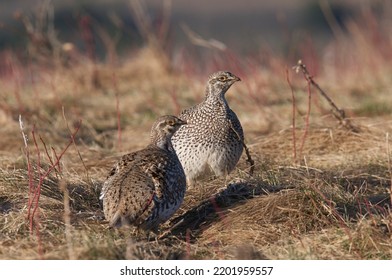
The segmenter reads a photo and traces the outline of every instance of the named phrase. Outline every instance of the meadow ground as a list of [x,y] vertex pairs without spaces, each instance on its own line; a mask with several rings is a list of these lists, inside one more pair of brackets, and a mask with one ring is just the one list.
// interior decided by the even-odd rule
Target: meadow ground
[[[364,13],[366,28],[361,20],[348,22],[345,37],[338,36],[316,53],[311,41],[302,42],[297,57],[285,58],[267,49],[248,55],[225,50],[209,50],[206,55],[186,50],[170,57],[150,42],[119,62],[94,62],[87,56],[67,47],[68,61],[60,61],[50,56],[24,63],[12,51],[2,52],[0,116],[0,259],[7,259],[241,259],[392,259],[391,179],[392,83],[392,37],[372,15]],[[226,178],[210,179],[187,191],[184,203],[173,218],[161,227],[162,238],[149,240],[127,229],[112,230],[104,220],[99,199],[99,192],[108,170],[123,153],[144,147],[148,142],[151,123],[162,114],[174,114],[201,101],[204,95],[204,86],[209,73],[221,69],[229,70],[243,79],[228,91],[227,100],[241,121],[245,132],[246,142],[256,166],[251,176],[247,157],[243,155],[235,171]],[[301,58],[316,82],[340,108],[344,109],[347,117],[357,129],[353,131],[338,122],[331,113],[329,105],[313,85],[309,87],[303,75],[292,70],[297,58]]]

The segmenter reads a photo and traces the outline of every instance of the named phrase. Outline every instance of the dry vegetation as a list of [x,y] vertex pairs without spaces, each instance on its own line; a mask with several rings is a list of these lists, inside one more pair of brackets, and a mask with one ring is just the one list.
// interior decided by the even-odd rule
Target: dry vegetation
[[[364,7],[360,18],[346,23],[347,30],[324,47],[321,56],[310,53],[311,42],[303,42],[301,57],[316,81],[345,112],[360,131],[354,132],[339,124],[330,112],[329,104],[311,87],[311,110],[308,115],[308,85],[301,73],[297,74],[290,67],[296,63],[264,50],[256,54],[240,56],[228,50],[208,50],[203,58],[185,51],[171,60],[154,36],[146,38],[146,46],[118,64],[114,59],[99,64],[91,56],[80,53],[70,44],[61,49],[41,55],[35,51],[30,62],[23,62],[11,51],[1,52],[0,103],[0,259],[161,259],[174,258],[207,259],[259,258],[278,259],[392,259],[391,179],[392,79],[392,36],[388,9],[376,16],[369,7]],[[227,96],[232,107],[237,113],[244,127],[247,145],[256,164],[253,177],[247,173],[249,168],[244,154],[236,170],[228,178],[207,180],[187,192],[185,201],[175,217],[162,227],[162,238],[149,240],[130,231],[109,229],[104,220],[98,195],[107,171],[121,154],[141,148],[148,142],[150,126],[156,117],[165,114],[173,114],[200,101],[203,97],[204,83],[209,73],[218,69],[228,69],[242,78],[242,82],[232,87]],[[37,52],[48,46],[32,41]],[[22,120],[27,146],[23,142],[19,114]],[[295,99],[294,111],[291,89],[287,79],[286,68]]]

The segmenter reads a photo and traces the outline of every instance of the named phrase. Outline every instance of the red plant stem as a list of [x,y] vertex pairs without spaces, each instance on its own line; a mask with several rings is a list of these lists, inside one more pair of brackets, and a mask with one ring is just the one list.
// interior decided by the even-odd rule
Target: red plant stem
[[[60,159],[59,159],[55,150],[52,146],[51,148],[57,160],[60,161]],[[58,166],[59,173],[61,173],[61,166],[59,163]]]
[[32,202],[32,195],[34,186],[33,183],[33,177],[31,163],[30,158],[29,151],[27,147],[25,147],[27,163],[28,175],[29,183],[29,187],[28,204],[28,218],[30,215],[30,206]]
[[292,128],[293,146],[293,162],[296,163],[297,161],[296,141],[296,121],[295,123],[296,115],[296,101],[294,91],[290,80],[289,73],[287,68],[287,66],[285,70],[286,74],[286,79],[291,91],[292,101]]
[[[35,134],[33,129],[33,139],[37,150],[37,154],[38,158],[37,163],[39,171],[39,180],[38,184],[32,192],[30,190],[30,194],[33,192],[34,196],[32,200],[31,201],[29,197],[28,214],[28,216],[30,220],[30,232],[32,232],[33,227],[33,223],[34,217],[39,205],[38,203],[40,195],[41,188],[43,181],[53,170],[59,163],[62,157],[68,149],[72,144],[75,136],[79,130],[81,126],[81,121],[80,119],[79,124],[76,128],[75,132],[71,135],[71,139],[67,145],[63,150],[59,156],[58,155],[57,159],[44,174],[41,174],[40,159],[40,154],[37,142],[35,138]],[[33,211],[31,214],[31,209],[34,202],[34,206]]]
[[[53,161],[50,155],[49,154],[46,144],[42,138],[43,137],[39,136],[40,139],[42,144],[43,144],[45,151],[47,157],[51,164],[52,165],[54,165]],[[58,169],[54,170],[59,173],[59,170]]]
[[[41,173],[41,157],[39,148],[36,139],[35,134],[35,130],[33,127],[32,134],[32,135],[37,155],[37,171],[39,175],[39,181],[37,186],[33,188],[30,192],[30,194],[34,194],[32,200],[31,198],[30,203],[28,206],[28,215],[30,222],[30,231],[32,234],[33,226],[33,218],[36,210],[38,206],[38,202],[40,195],[40,190],[43,180]],[[33,213],[31,213],[31,212],[32,207],[33,209]],[[33,204],[34,205],[34,209],[33,206]]]
[[59,164],[59,162],[69,147],[73,144],[73,140],[79,130],[81,126],[82,121],[80,119],[78,126],[76,128],[75,132],[71,135],[71,139],[67,145],[63,150],[54,164],[55,165],[52,165],[42,177],[45,178],[47,177],[49,173],[53,170],[55,166]]
[[309,127],[309,123],[311,108],[311,94],[312,96],[311,87],[311,83],[307,80],[308,98],[308,105],[306,117],[305,122],[305,126],[301,144],[300,149],[300,156],[302,157],[303,150],[305,143],[306,137],[308,133]]
[[[44,179],[41,174],[41,157],[40,152],[37,141],[36,140],[34,130],[32,133],[33,139],[37,154],[37,169],[39,176],[39,180],[38,184],[35,188],[34,191],[34,195],[32,201],[32,206],[31,204],[29,208],[30,226],[30,230],[32,233],[33,227],[33,222],[35,213],[38,207],[38,204],[41,191],[41,187]],[[33,204],[34,206],[33,211],[31,215],[30,216],[30,212],[31,210]]]

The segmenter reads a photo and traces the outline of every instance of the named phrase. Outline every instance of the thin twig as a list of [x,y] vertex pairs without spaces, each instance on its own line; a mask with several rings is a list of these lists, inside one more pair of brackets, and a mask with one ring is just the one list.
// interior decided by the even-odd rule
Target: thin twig
[[296,101],[293,87],[292,86],[289,76],[288,70],[286,67],[286,79],[290,88],[291,92],[292,100],[292,128],[293,146],[293,159],[294,165],[297,161],[296,140],[296,124],[295,120],[296,116]]
[[33,178],[31,164],[30,157],[30,153],[27,142],[28,142],[28,140],[27,136],[24,131],[24,124],[22,120],[22,116],[20,114],[19,116],[19,123],[20,129],[24,143],[24,150],[26,158],[27,165],[27,169],[29,182],[29,188],[28,205],[32,204],[31,203],[31,193],[33,189]]
[[[34,134],[33,135],[33,139],[35,144],[36,144],[38,160],[39,177],[39,181],[37,186],[33,189],[34,196],[30,202],[29,198],[30,203],[28,207],[28,216],[30,220],[30,226],[31,226],[30,230],[32,230],[34,216],[37,209],[39,200],[41,187],[44,179],[52,172],[56,165],[58,165],[62,157],[68,149],[72,144],[73,142],[72,138],[73,139],[79,130],[81,125],[81,121],[80,121],[73,134],[71,134],[71,139],[65,148],[64,148],[54,164],[50,166],[48,170],[45,173],[41,174],[40,169],[41,169],[40,164],[40,155],[39,151],[38,146],[36,142]],[[30,210],[32,207],[34,200],[35,202],[34,208],[32,214],[30,214]]]
[[80,120],[74,132],[70,135],[71,139],[67,145],[62,151],[58,157],[55,163],[48,169],[46,173],[44,173],[43,178],[46,178],[54,168],[54,166],[58,165],[58,164],[62,157],[71,145],[72,145],[74,137],[75,137],[79,130],[81,126],[82,121]]
[[[68,123],[67,119],[66,119],[64,106],[63,105],[62,110],[63,118],[66,124],[68,130],[70,134],[71,141],[73,144],[75,148],[82,163],[86,173],[86,177],[89,182],[89,175],[88,170],[83,159],[79,150],[75,142],[75,138],[74,138],[76,134],[74,135],[73,135]],[[79,129],[81,125],[81,121],[80,120],[78,129]]]
[[309,80],[307,85],[308,91],[308,106],[305,121],[305,125],[304,132],[303,134],[299,152],[300,156],[301,158],[302,156],[306,138],[309,131],[309,124],[311,109],[311,98],[312,94]]
[[[38,253],[41,259],[43,259],[42,242],[40,234],[40,228],[39,205],[39,200],[41,192],[41,187],[43,182],[43,178],[41,175],[41,160],[40,151],[36,140],[35,133],[35,126],[33,126],[32,135],[37,154],[37,170],[39,177],[39,182],[35,187],[32,183],[30,186],[31,188],[29,191],[28,215],[29,222],[29,226],[30,234],[33,234],[35,227],[35,234],[37,241]],[[33,176],[32,172],[29,172],[29,181],[33,181]],[[30,166],[31,171],[31,164],[29,161],[28,166]]]
[[[28,139],[24,131],[24,126],[21,115],[19,115],[19,124],[22,136],[24,143],[24,147],[26,158],[27,164],[27,168],[29,183],[28,208],[27,206],[28,212],[27,217],[29,221],[29,229],[31,234],[33,231],[33,217],[31,213],[32,206],[36,196],[38,193],[37,194],[38,187],[36,188],[33,183],[34,178],[32,168],[30,157],[30,152],[27,144],[28,140]],[[40,172],[40,160],[39,149],[37,150],[38,158],[38,172]],[[32,132],[36,148],[37,144],[35,140],[34,131],[34,126]],[[38,204],[38,199],[37,202]]]
[[40,138],[45,148],[47,154],[51,163],[51,165],[47,171],[43,172],[41,165],[41,155],[40,151],[35,135],[35,126],[33,126],[32,133],[33,142],[36,150],[37,156],[37,162],[38,182],[35,186],[33,182],[34,178],[30,157],[29,149],[27,144],[28,140],[26,135],[24,131],[24,126],[21,115],[19,115],[19,124],[24,144],[24,148],[27,162],[29,185],[28,207],[28,211],[27,218],[29,222],[29,226],[30,234],[33,234],[35,232],[38,244],[38,251],[40,258],[43,258],[43,251],[42,242],[40,234],[39,204],[39,202],[41,191],[41,187],[45,179],[59,164],[62,157],[70,146],[74,142],[74,138],[76,134],[79,130],[81,125],[81,120],[73,133],[71,133],[71,139],[67,146],[64,148],[59,156],[56,155],[56,160],[54,163],[51,159],[46,148],[46,144],[40,136]]
[[237,136],[240,141],[242,144],[245,150],[247,157],[247,162],[248,162],[250,166],[249,175],[252,176],[253,176],[255,165],[255,163],[250,154],[250,152],[248,148],[244,142],[239,134],[234,127],[231,121],[229,121],[231,129],[232,129]]
[[[40,152],[37,141],[36,140],[35,134],[35,130],[33,127],[32,133],[33,141],[36,149],[37,155],[37,170],[39,178],[39,181],[37,185],[33,191],[34,195],[31,201],[31,203],[28,207],[28,216],[30,220],[30,232],[34,231],[33,230],[33,227],[34,217],[37,210],[39,206],[39,200],[41,192],[41,188],[44,178],[42,175],[41,170],[41,157]],[[31,214],[31,209],[33,209],[32,213]]]
[[[43,137],[39,136],[40,139],[42,144],[43,144],[46,155],[52,166],[54,164],[52,158],[49,154],[46,144],[42,138]],[[55,167],[55,172],[58,179],[59,179],[60,173],[59,167],[58,165],[56,169]],[[52,150],[54,150],[53,148],[52,146]]]
[[297,65],[293,67],[297,73],[300,71],[302,72],[306,80],[319,91],[320,94],[326,99],[330,106],[332,111],[333,116],[347,129],[356,133],[360,132],[359,131],[359,128],[353,125],[350,120],[346,118],[344,110],[339,108],[332,100],[322,88],[314,81],[312,76],[309,73],[307,69],[305,64],[303,64],[302,60],[297,61]]
[[[56,160],[60,161],[54,148],[55,147],[51,147],[52,150],[56,158]],[[61,172],[61,166],[59,163],[58,166],[57,165],[59,173],[61,174],[62,170]]]

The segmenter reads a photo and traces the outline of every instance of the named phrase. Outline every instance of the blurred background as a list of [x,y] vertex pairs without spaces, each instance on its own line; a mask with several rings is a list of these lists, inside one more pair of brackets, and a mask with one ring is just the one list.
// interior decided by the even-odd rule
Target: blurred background
[[[164,40],[172,52],[190,44],[213,44],[208,47],[216,48],[227,47],[232,50],[249,53],[263,47],[285,54],[289,53],[291,48],[300,42],[311,38],[316,46],[322,46],[333,37],[346,30],[345,23],[363,14],[366,9],[370,9],[377,16],[392,10],[391,1],[373,0],[342,0],[338,1],[318,0],[281,0],[269,1],[247,0],[206,0],[190,1],[174,0],[170,1],[154,0],[140,1],[142,11],[140,19],[137,19],[137,10],[130,0],[54,0],[50,1],[34,0],[1,0],[0,5],[0,49],[11,49],[23,52],[32,36],[38,35],[41,29],[48,28],[48,22],[55,31],[56,37],[61,43],[70,42],[82,50],[86,48],[85,30],[91,28],[92,38],[97,56],[103,59],[105,51],[104,36],[109,36],[115,43],[116,53],[120,55],[146,42],[143,38],[143,27],[138,26],[138,21],[147,21],[149,29],[157,34],[157,38]],[[197,41],[198,36],[202,37],[204,41]]]

